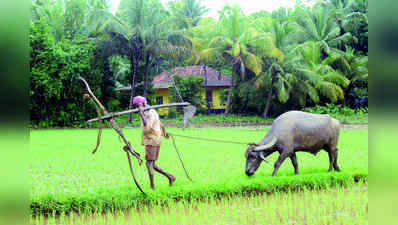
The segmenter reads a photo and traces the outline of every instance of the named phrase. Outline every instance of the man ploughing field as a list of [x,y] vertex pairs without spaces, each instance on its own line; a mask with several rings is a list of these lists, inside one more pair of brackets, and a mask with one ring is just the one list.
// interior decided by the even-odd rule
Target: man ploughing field
[[168,173],[158,166],[155,162],[158,158],[161,142],[162,141],[161,136],[163,136],[167,139],[169,138],[169,134],[165,130],[164,126],[161,124],[158,113],[153,109],[145,111],[142,109],[147,105],[146,98],[141,96],[136,96],[133,100],[133,104],[139,109],[139,113],[141,118],[142,138],[141,144],[145,147],[146,155],[145,153],[146,167],[147,165],[150,181],[150,188],[154,191],[154,170],[168,178],[170,187],[176,179],[176,177]]

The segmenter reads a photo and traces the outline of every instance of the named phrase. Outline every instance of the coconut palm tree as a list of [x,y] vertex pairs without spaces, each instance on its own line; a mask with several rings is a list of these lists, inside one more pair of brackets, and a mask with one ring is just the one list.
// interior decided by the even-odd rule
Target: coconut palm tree
[[210,10],[201,4],[201,0],[179,0],[174,2],[170,1],[168,5],[169,11],[171,14],[173,18],[174,23],[178,25],[178,29],[188,29],[186,28],[197,26],[201,18],[205,13],[209,11]]
[[295,20],[297,25],[299,39],[302,44],[308,41],[315,42],[320,48],[322,50],[323,56],[327,56],[330,51],[330,49],[335,48],[344,47],[346,43],[348,43],[353,40],[355,41],[355,38],[348,32],[342,34],[341,29],[338,25],[336,20],[335,20],[333,12],[329,9],[320,5],[316,5],[311,8],[296,8],[296,16]]
[[204,61],[208,62],[222,57],[228,61],[232,68],[231,81],[231,85],[228,94],[227,104],[225,112],[225,116],[229,115],[232,93],[234,85],[235,74],[238,69],[241,71],[241,80],[244,80],[246,68],[258,75],[262,70],[262,56],[273,56],[280,57],[281,54],[279,50],[274,46],[272,36],[270,33],[259,32],[243,13],[238,5],[234,5],[233,7],[227,6],[222,10],[218,23],[215,26],[214,35],[209,41],[209,37],[205,37],[195,46],[201,46],[197,52],[195,62]]
[[323,60],[321,48],[316,42],[311,42],[304,43],[298,51],[300,56],[301,56],[298,62],[298,66],[295,72],[300,76],[304,77],[318,92],[320,94],[324,96],[334,103],[338,100],[344,100],[344,93],[343,89],[349,85],[350,81],[338,70],[334,70],[329,64],[333,61],[333,57],[329,57]]
[[297,56],[296,51],[291,50],[294,46],[296,30],[295,24],[285,20],[282,22],[273,18],[270,24],[262,23],[265,26],[256,26],[264,31],[272,33],[276,47],[284,53],[283,61],[278,62],[274,59],[268,60],[264,59],[266,71],[253,78],[253,84],[256,89],[268,89],[266,105],[263,112],[263,117],[267,117],[272,96],[275,92],[279,101],[283,104],[287,102],[289,98],[293,98],[303,106],[308,95],[315,101],[319,101],[319,98],[315,89],[309,83],[302,79],[303,77],[298,76],[294,71],[297,66]]
[[351,43],[350,46],[353,46],[356,50],[360,51],[367,56],[368,42],[368,0],[332,0],[330,1],[322,1],[318,3],[320,5],[326,8],[330,9],[331,14],[334,18],[340,28],[341,35],[345,34],[346,32],[350,32],[355,38],[355,43]]
[[145,52],[145,66],[144,89],[144,96],[146,96],[147,86],[148,82],[149,64],[156,64],[159,60],[160,57],[164,57],[173,59],[177,59],[178,57],[185,56],[189,55],[191,52],[192,44],[189,39],[185,37],[184,31],[172,29],[174,28],[170,25],[172,18],[165,19],[159,17],[158,21],[148,28],[148,32],[146,36],[144,52]]
[[349,87],[349,86],[355,82],[368,77],[368,56],[356,55],[353,48],[347,47],[345,52],[339,51],[334,52],[330,55],[329,59],[329,64],[335,69],[341,72],[349,81],[349,85],[343,89],[344,96],[343,103],[344,108],[346,104],[346,91]]
[[[187,52],[189,47],[189,42],[180,34],[167,28],[167,21],[165,21],[166,12],[162,7],[160,1],[156,0],[147,1],[139,0],[122,1],[116,16],[109,19],[105,25],[103,30],[107,34],[107,38],[100,41],[102,46],[107,48],[111,47],[111,54],[118,54],[123,56],[127,56],[130,61],[132,74],[131,85],[131,92],[129,110],[133,108],[133,99],[135,95],[135,89],[139,66],[141,62],[145,60],[146,67],[145,78],[145,83],[147,83],[148,67],[152,58],[159,55],[173,56],[175,57],[183,52]],[[129,113],[128,122],[131,122],[131,115]]]

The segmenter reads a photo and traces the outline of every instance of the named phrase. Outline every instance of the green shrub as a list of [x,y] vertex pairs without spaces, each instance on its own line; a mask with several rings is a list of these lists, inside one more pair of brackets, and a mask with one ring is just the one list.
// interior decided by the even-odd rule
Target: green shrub
[[335,105],[332,103],[326,103],[326,105],[324,106],[320,106],[318,105],[313,107],[305,108],[304,107],[303,111],[312,113],[321,114],[328,114],[337,118],[343,116],[349,117],[350,116],[359,115],[363,115],[368,113],[368,107],[353,109],[346,107],[342,108],[341,105]]
[[[181,76],[177,75],[173,77],[179,92],[181,96],[184,101],[189,102],[199,110],[203,110],[204,101],[201,94],[203,92],[203,88],[199,86],[202,82],[204,78],[199,76],[189,75],[184,78]],[[173,86],[169,89],[170,91],[170,95],[172,99],[176,102],[180,102],[181,100],[177,92]]]
[[170,108],[167,116],[168,119],[175,119],[177,117],[178,113],[176,109],[174,108]]
[[85,87],[78,80],[79,76],[85,77],[93,92],[100,100],[107,107],[114,110],[118,109],[116,98],[113,81],[110,80],[109,75],[103,71],[104,66],[99,59],[95,59],[96,47],[91,44],[83,44],[77,45],[68,40],[63,40],[55,42],[48,24],[39,21],[31,24],[30,31],[30,115],[31,127],[77,127],[86,120],[97,116],[95,109],[91,104],[84,102],[82,97],[85,91]]

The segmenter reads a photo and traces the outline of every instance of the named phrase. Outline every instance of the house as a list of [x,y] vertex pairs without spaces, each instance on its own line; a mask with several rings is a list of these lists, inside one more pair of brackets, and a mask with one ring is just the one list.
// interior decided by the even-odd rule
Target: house
[[[173,85],[171,77],[177,75],[184,77],[191,75],[200,76],[204,78],[204,79],[200,86],[204,88],[202,95],[205,100],[210,108],[210,112],[217,113],[224,112],[225,106],[221,104],[220,93],[221,91],[230,87],[231,77],[224,74],[210,67],[204,66],[188,66],[186,67],[176,67],[167,71],[165,71],[155,76],[152,82],[152,84],[156,91],[154,95],[156,99],[156,104],[165,104],[174,102],[171,98],[169,92],[169,88]],[[165,115],[168,111],[168,109],[162,109],[158,112]]]

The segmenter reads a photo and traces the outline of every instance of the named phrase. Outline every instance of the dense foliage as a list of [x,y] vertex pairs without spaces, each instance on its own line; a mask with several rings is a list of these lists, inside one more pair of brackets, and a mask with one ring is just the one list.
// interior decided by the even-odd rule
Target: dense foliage
[[[84,76],[110,112],[131,107],[132,95],[146,95],[152,104],[155,91],[150,84],[155,75],[174,67],[204,64],[232,76],[232,87],[221,95],[228,109],[225,113],[275,117],[286,111],[330,103],[352,108],[367,107],[368,97],[368,0],[318,0],[311,7],[298,0],[292,9],[281,8],[272,12],[260,11],[245,16],[239,5],[228,5],[219,10],[219,18],[206,18],[205,14],[209,9],[199,0],[171,0],[167,5],[158,0],[121,0],[116,13],[111,13],[111,0],[68,0],[64,1],[32,0],[31,41],[31,126],[74,126],[82,123],[85,118],[95,115],[94,108],[80,101],[83,90],[76,83],[77,76]],[[200,100],[192,93],[183,98],[199,107]],[[128,95],[117,92],[116,87],[131,86],[133,90]]]
[[182,76],[176,75],[177,76],[173,76],[174,81],[178,91],[176,90],[174,86],[173,86],[169,89],[171,98],[176,102],[187,101],[188,101],[193,105],[199,109],[203,108],[205,102],[202,96],[202,91],[203,93],[204,88],[199,85],[203,82],[203,77],[201,77],[193,75],[189,75],[184,78]]
[[31,125],[35,127],[75,127],[81,124],[84,120],[97,115],[93,107],[85,103],[82,97],[84,93],[83,84],[77,81],[78,77],[81,76],[88,80],[92,90],[100,99],[107,103],[106,106],[110,106],[110,109],[116,109],[112,104],[115,100],[115,93],[113,81],[104,77],[103,70],[97,59],[93,57],[96,52],[96,47],[91,44],[75,45],[70,40],[65,39],[55,44],[55,40],[51,37],[51,31],[46,23],[39,21],[31,24],[30,53],[30,111]]

